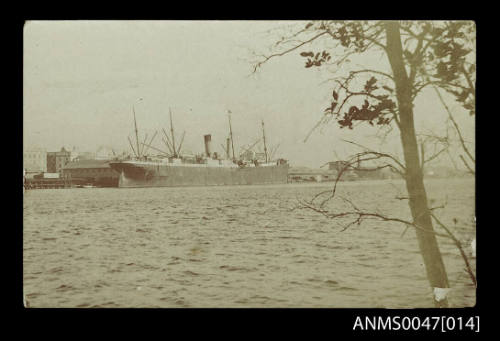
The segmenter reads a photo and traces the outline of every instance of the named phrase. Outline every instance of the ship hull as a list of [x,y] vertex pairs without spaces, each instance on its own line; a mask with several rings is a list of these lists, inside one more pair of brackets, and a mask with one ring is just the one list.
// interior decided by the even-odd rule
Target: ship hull
[[281,184],[287,182],[288,174],[288,164],[260,167],[199,167],[160,165],[148,165],[118,162],[110,164],[111,167],[120,173],[118,187],[168,187],[191,186],[213,186],[236,185],[250,185]]

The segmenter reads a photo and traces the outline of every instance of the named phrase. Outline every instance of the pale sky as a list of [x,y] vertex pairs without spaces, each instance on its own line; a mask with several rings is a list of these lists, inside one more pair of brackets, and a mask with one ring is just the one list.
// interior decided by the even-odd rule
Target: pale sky
[[[252,143],[261,137],[261,118],[265,123],[268,148],[280,145],[275,156],[286,158],[294,166],[318,167],[326,162],[342,157],[358,151],[340,140],[347,139],[377,147],[376,129],[367,126],[353,131],[342,130],[333,122],[314,133],[305,144],[304,139],[329,104],[332,85],[321,83],[332,75],[318,69],[306,69],[299,53],[310,49],[299,50],[287,56],[270,60],[255,74],[251,74],[255,58],[250,51],[265,54],[281,33],[269,29],[291,25],[304,26],[304,22],[226,21],[120,21],[31,21],[24,26],[24,147],[42,147],[50,151],[76,146],[80,151],[95,151],[100,145],[109,146],[118,151],[130,151],[127,136],[133,137],[133,104],[141,136],[148,132],[150,138],[156,129],[169,128],[169,106],[172,110],[178,140],[186,130],[183,151],[203,152],[203,134],[212,134],[213,149],[220,152],[228,134],[227,110],[231,110],[235,149]],[[447,116],[432,92],[427,92],[418,98],[415,108],[416,126],[422,132],[441,130]],[[451,98],[447,102],[455,113],[467,140],[474,141],[474,122]],[[393,134],[386,149],[393,153],[400,153],[399,135]],[[374,56],[367,63],[383,69],[387,67],[387,60]],[[158,134],[153,145],[165,149]]]

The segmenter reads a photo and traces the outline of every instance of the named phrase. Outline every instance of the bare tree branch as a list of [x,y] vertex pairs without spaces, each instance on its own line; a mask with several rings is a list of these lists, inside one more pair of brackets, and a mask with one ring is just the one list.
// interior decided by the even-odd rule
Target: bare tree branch
[[401,161],[400,161],[394,156],[387,153],[383,153],[377,152],[367,147],[355,142],[347,140],[342,139],[342,141],[355,145],[359,147],[360,147],[366,151],[376,155],[379,155],[380,157],[384,157],[392,159],[395,162],[400,166],[402,170],[405,170],[405,167]]
[[463,155],[459,155],[460,158],[468,170],[471,174],[475,175],[475,171],[469,166],[468,162],[466,162],[465,157],[464,159]]
[[259,62],[254,66],[253,71],[255,73],[259,67],[260,67],[265,63],[272,58],[280,56],[283,56],[309,43],[326,34],[328,32],[324,31],[307,40],[300,43],[282,52],[273,54],[270,55],[265,57],[264,60]]
[[473,272],[471,268],[470,264],[461,244],[461,243],[454,235],[449,228],[447,228],[431,211],[431,215],[441,228],[443,228],[447,233],[450,239],[452,239],[456,246],[459,250],[466,266],[467,271],[475,287],[477,287],[477,282],[476,277]]
[[[463,149],[469,158],[475,163],[475,159],[467,147],[465,142],[461,133],[461,131],[450,110],[440,93],[436,86],[433,87],[438,97],[445,108],[448,114],[449,120],[453,123]],[[471,173],[475,174],[474,172]]]
[[379,213],[373,212],[367,212],[356,209],[352,211],[345,211],[338,213],[332,213],[329,211],[313,204],[309,201],[301,200],[298,202],[302,205],[294,208],[295,209],[308,209],[316,212],[321,214],[330,219],[345,218],[351,217],[353,220],[349,223],[343,227],[342,231],[346,230],[350,227],[355,224],[360,225],[364,220],[371,219],[375,219],[383,221],[392,222],[397,222],[403,224],[407,226],[411,226],[429,233],[436,234],[434,235],[450,239],[452,238],[449,234],[445,234],[423,228],[410,221],[395,217],[391,217],[385,216]]
[[432,156],[428,158],[423,161],[423,164],[427,163],[433,160],[439,156],[440,154],[448,149],[447,145],[446,147],[443,148],[438,152],[432,155]]
[[[389,74],[381,71],[370,69],[361,69],[363,70],[359,70],[351,71],[348,73],[351,75],[355,75],[363,73],[378,74],[393,80],[393,77]],[[330,78],[321,83],[325,83],[329,81],[335,81],[339,79],[337,78]]]

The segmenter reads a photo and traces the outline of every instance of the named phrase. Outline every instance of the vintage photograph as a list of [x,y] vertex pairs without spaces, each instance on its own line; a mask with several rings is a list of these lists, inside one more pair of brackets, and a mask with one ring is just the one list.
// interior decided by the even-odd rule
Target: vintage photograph
[[137,20],[25,21],[23,34],[23,300],[25,308],[391,308],[474,307],[476,303],[476,237],[475,148],[476,25],[474,21],[367,21]]

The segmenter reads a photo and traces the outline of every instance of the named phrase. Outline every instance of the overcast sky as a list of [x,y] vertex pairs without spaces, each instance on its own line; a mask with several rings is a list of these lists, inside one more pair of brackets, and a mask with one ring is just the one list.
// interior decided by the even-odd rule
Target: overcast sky
[[[334,122],[318,131],[304,144],[304,138],[319,119],[331,96],[331,85],[321,83],[332,75],[318,69],[306,69],[299,50],[287,56],[270,60],[256,74],[252,74],[253,63],[256,59],[251,52],[264,53],[279,37],[280,31],[268,30],[293,25],[302,28],[303,22],[265,22],[245,21],[179,22],[134,21],[112,22],[80,21],[38,22],[26,23],[24,34],[24,147],[43,147],[50,151],[75,147],[82,151],[94,151],[101,145],[129,151],[127,136],[133,136],[133,121],[132,106],[135,106],[140,135],[153,134],[155,130],[169,127],[169,107],[172,111],[178,140],[186,130],[183,150],[197,153],[203,151],[203,134],[212,134],[213,147],[220,152],[228,134],[227,110],[231,110],[236,150],[261,138],[261,118],[265,123],[268,148],[280,145],[276,156],[287,158],[292,165],[318,167],[327,162],[357,151],[340,139],[355,140],[373,146],[379,142],[373,136],[377,130],[369,127],[352,131],[342,130]],[[414,108],[419,131],[440,131],[444,127],[445,112],[430,91],[421,95]],[[468,140],[474,141],[474,122],[450,99],[449,104],[457,113],[457,118],[464,128],[464,134]],[[401,150],[398,136],[393,134],[386,148],[395,153]],[[374,55],[367,63],[387,68],[387,61]],[[163,148],[158,135],[153,145]]]

